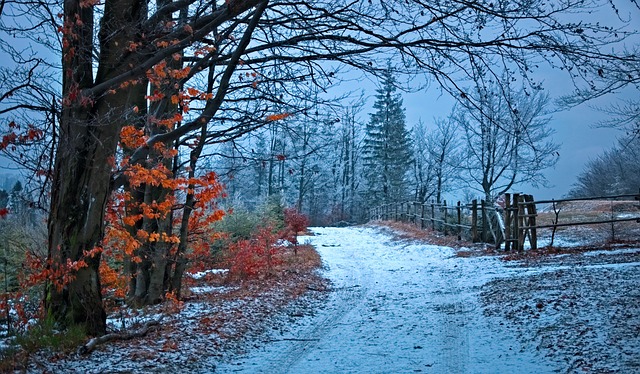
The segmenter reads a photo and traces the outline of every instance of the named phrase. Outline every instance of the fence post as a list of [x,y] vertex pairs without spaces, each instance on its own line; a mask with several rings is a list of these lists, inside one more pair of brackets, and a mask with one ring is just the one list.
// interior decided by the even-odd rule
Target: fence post
[[525,200],[527,195],[520,195],[518,201],[519,226],[519,235],[518,233],[519,241],[519,249],[524,251],[524,243],[528,232],[525,228],[527,224],[527,219],[528,217],[525,210],[526,206]]
[[420,227],[422,229],[424,229],[425,208],[424,202],[423,202],[419,205],[421,206]]
[[487,239],[488,223],[487,221],[486,204],[485,200],[481,200],[481,207],[482,227],[482,233],[481,237],[482,241],[486,243]]
[[472,200],[472,220],[471,224],[472,238],[472,242],[475,242],[474,243],[478,241],[478,227],[477,229],[478,220],[477,207],[478,209],[477,199],[473,199],[475,200]]
[[513,222],[513,249],[517,251],[521,249],[520,246],[520,230],[519,203],[520,195],[516,192],[513,196],[513,218],[512,216]]
[[410,215],[411,207],[411,202],[407,202],[406,205],[406,215],[405,222],[409,223],[411,219],[411,213]]
[[404,222],[407,222],[407,224],[410,220],[410,202],[408,201],[404,204],[406,204],[405,215],[404,213],[405,217]]
[[444,236],[448,235],[448,230],[447,223],[448,213],[447,204],[446,200],[443,200],[443,208],[444,212],[443,223]]
[[510,251],[511,249],[512,237],[511,232],[512,218],[511,195],[510,193],[506,193],[504,198],[505,204],[504,218],[505,230],[505,251]]
[[457,203],[457,222],[458,226],[457,228],[458,236],[458,240],[461,240],[461,234],[462,230],[461,221],[461,203],[459,200]]
[[529,228],[529,235],[530,239],[531,249],[537,249],[537,231],[536,226],[537,224],[536,220],[537,216],[537,210],[534,199],[532,195],[525,195],[525,200],[527,203],[527,213],[529,218],[527,225]]
[[431,203],[431,220],[432,228],[435,232],[435,203],[433,200]]

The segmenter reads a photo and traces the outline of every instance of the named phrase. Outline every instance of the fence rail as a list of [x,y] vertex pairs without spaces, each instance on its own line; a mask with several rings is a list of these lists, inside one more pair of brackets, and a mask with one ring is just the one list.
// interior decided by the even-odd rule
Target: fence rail
[[[632,194],[545,200],[535,201],[532,195],[515,193],[504,195],[503,204],[497,205],[489,204],[483,200],[473,200],[469,205],[459,202],[449,206],[445,200],[441,203],[431,202],[416,202],[408,201],[382,205],[370,210],[370,220],[392,220],[412,223],[423,229],[428,228],[442,232],[446,235],[457,235],[459,241],[464,236],[474,242],[494,243],[498,249],[503,242],[505,250],[523,250],[527,239],[532,249],[538,248],[538,229],[552,229],[552,243],[557,229],[561,227],[592,225],[635,221],[640,223],[640,211],[633,217],[604,219],[578,220],[567,222],[559,222],[559,205],[570,202],[594,200],[612,200],[627,199],[640,200],[640,193]],[[550,224],[540,224],[539,220],[539,205],[551,205],[555,216]]]
[[446,200],[441,203],[431,202],[413,202],[409,201],[382,205],[370,210],[370,220],[390,220],[413,223],[422,229],[429,228],[442,232],[446,235],[452,234],[457,235],[460,240],[464,234],[474,242],[488,242],[498,236],[491,228],[495,226],[488,223],[488,217],[497,214],[496,208],[483,201],[474,200],[469,204],[463,204],[459,201],[453,205],[448,205]]

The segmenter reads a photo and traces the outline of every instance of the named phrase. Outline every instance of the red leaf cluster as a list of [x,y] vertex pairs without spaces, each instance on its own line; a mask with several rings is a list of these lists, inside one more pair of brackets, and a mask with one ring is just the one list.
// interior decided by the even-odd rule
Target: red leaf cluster
[[272,274],[275,266],[279,265],[283,262],[279,255],[285,248],[278,243],[279,235],[275,233],[271,226],[267,225],[258,230],[250,240],[241,240],[231,245],[230,250],[230,260],[231,266],[229,270],[229,276],[233,279],[238,279],[243,280],[255,278],[264,278]]
[[307,216],[299,212],[294,208],[285,208],[284,211],[284,218],[287,229],[289,234],[287,239],[295,245],[297,245],[297,237],[298,233],[303,232],[308,228],[309,220]]

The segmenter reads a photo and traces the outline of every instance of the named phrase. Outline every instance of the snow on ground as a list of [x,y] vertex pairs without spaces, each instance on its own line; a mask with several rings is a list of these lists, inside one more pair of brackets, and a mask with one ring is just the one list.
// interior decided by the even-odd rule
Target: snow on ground
[[[324,265],[323,275],[332,282],[331,292],[326,292],[323,284],[309,286],[307,295],[293,302],[276,291],[283,287],[276,284],[271,288],[276,292],[260,298],[224,298],[243,289],[194,288],[195,300],[186,302],[180,313],[171,317],[171,326],[155,332],[136,343],[120,342],[103,346],[89,356],[34,362],[29,371],[93,373],[105,372],[264,373],[571,373],[640,373],[640,256],[640,249],[631,248],[528,258],[518,261],[503,261],[503,257],[487,255],[456,256],[456,249],[403,239],[389,230],[368,226],[343,228],[313,228],[314,235],[300,238],[313,244],[321,255]],[[475,253],[473,249],[464,249],[458,253]]]
[[303,238],[316,246],[326,265],[325,275],[333,282],[334,291],[320,311],[281,331],[272,333],[261,345],[218,366],[219,372],[274,373],[398,373],[421,372],[444,373],[511,373],[518,372],[539,373],[554,372],[554,364],[535,351],[534,344],[518,342],[515,332],[505,326],[501,318],[485,316],[479,299],[481,288],[488,281],[514,273],[513,269],[507,269],[497,257],[454,258],[454,250],[450,248],[394,240],[391,236],[371,227],[351,228],[313,228],[314,236]]
[[630,248],[607,251],[596,251],[530,259],[508,264],[519,276],[493,280],[482,288],[481,298],[487,315],[501,317],[523,343],[532,344],[540,354],[553,361],[560,372],[575,373],[640,373],[640,288],[637,283],[640,278],[640,248]]
[[209,269],[209,270],[197,272],[195,273],[188,273],[189,276],[194,279],[200,279],[210,274],[224,274],[228,273],[228,269]]

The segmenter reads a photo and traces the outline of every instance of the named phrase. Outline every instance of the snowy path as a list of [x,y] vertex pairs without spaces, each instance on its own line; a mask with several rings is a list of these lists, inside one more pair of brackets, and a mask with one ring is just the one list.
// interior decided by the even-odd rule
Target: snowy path
[[303,238],[317,247],[327,267],[325,274],[333,283],[334,289],[326,305],[315,315],[297,319],[297,323],[284,331],[274,332],[267,342],[218,366],[218,372],[309,373],[403,373],[418,372],[441,373],[511,373],[518,372],[541,373],[554,372],[548,361],[535,355],[533,347],[523,347],[499,320],[483,316],[478,300],[479,288],[489,280],[512,272],[494,258],[452,258],[453,250],[449,248],[395,241],[375,228],[354,228],[314,228],[316,235]]

